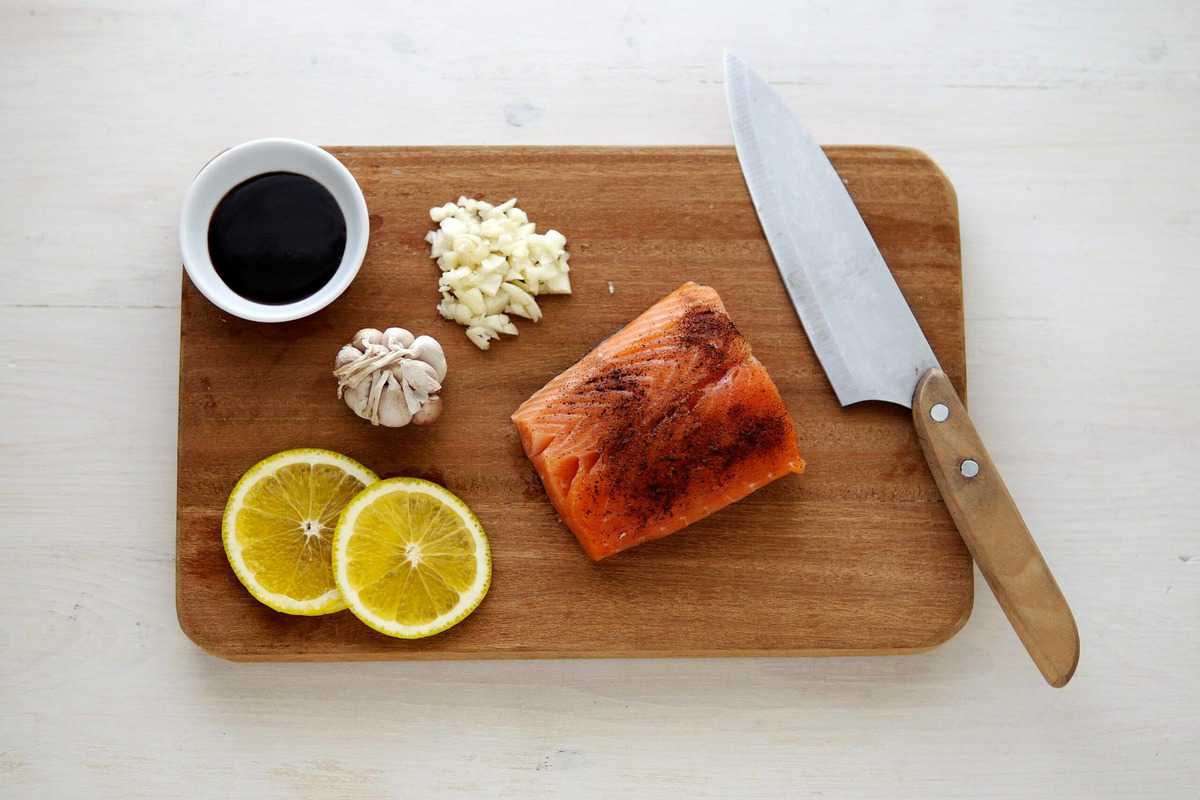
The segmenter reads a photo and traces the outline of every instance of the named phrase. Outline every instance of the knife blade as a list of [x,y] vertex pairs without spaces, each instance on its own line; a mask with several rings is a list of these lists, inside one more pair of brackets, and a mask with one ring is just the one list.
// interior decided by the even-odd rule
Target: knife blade
[[726,91],[736,150],[755,209],[791,301],[842,406],[869,400],[889,402],[911,408],[918,439],[940,492],[963,539],[1013,627],[1048,683],[1061,688],[1074,674],[1080,651],[1074,617],[954,388],[943,371],[836,170],[777,93],[739,58],[725,53]]
[[910,407],[917,380],[938,362],[836,170],[773,89],[735,56],[725,55],[727,96],[737,153],[760,220],[789,296],[842,406],[868,400],[880,400]]

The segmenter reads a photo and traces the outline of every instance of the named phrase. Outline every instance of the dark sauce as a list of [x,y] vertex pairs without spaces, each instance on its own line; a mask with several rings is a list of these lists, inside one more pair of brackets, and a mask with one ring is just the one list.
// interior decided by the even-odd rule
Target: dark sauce
[[246,299],[263,304],[288,304],[309,297],[330,281],[340,265],[346,245],[346,222],[334,197],[323,185],[308,177],[290,172],[273,172],[259,175],[236,186],[225,195],[214,210],[208,229],[208,246],[211,261],[219,277],[232,290]]

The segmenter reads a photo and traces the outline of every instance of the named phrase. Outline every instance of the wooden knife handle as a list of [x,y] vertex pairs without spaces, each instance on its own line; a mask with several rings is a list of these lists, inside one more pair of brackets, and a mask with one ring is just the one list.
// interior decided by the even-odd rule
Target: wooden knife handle
[[1056,688],[1066,685],[1076,669],[1080,650],[1077,628],[1071,610],[948,377],[936,367],[923,375],[915,389],[912,409],[916,431],[934,479],[964,541],[1020,639],[1048,683]]

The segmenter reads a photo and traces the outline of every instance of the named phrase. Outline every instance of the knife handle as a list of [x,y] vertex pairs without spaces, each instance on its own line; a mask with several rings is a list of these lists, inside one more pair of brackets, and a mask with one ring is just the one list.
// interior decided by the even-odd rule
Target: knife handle
[[921,376],[914,393],[912,409],[916,431],[935,482],[966,545],[1020,639],[1049,685],[1062,688],[1071,679],[1079,659],[1079,638],[1072,612],[947,375],[935,367]]

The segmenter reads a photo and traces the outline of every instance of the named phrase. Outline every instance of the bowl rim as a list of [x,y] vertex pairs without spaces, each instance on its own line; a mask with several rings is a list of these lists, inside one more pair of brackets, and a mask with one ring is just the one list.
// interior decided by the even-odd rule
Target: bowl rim
[[[242,319],[268,323],[292,321],[316,313],[337,299],[355,278],[365,257],[369,235],[369,215],[361,187],[343,163],[323,148],[300,140],[274,137],[248,141],[226,149],[209,160],[199,171],[189,186],[185,196],[179,222],[179,246],[185,270],[192,283],[203,296],[219,308]],[[208,226],[217,204],[237,185],[258,175],[280,171],[293,172],[316,180],[333,195],[345,219],[347,232],[346,247],[340,264],[331,279],[315,293],[292,303],[274,305],[255,302],[235,293],[218,276],[209,256],[207,237]]]

